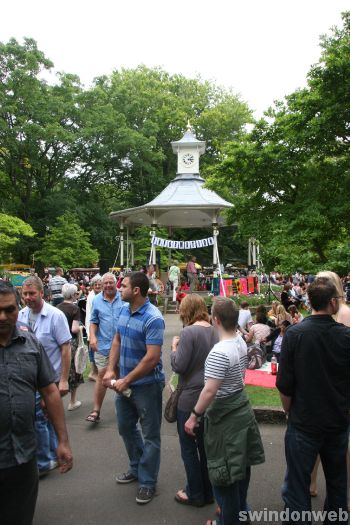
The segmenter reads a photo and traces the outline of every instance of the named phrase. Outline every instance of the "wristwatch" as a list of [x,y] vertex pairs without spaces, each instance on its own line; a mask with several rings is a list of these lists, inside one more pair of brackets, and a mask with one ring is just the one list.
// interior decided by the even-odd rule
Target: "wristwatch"
[[193,407],[192,412],[197,418],[201,418],[203,414],[199,414]]

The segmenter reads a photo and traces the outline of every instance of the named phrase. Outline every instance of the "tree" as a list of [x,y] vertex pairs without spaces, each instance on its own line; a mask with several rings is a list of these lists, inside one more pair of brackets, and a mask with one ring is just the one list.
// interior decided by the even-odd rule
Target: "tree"
[[315,271],[326,266],[331,262],[335,264],[334,255],[344,253],[344,249],[336,250],[339,243],[344,247],[344,240],[349,235],[348,218],[348,204],[350,197],[349,132],[350,76],[350,49],[349,14],[345,14],[343,30],[333,29],[330,38],[322,37],[321,42],[323,51],[319,63],[312,68],[308,76],[308,87],[286,97],[285,101],[276,103],[256,125],[250,134],[242,136],[240,140],[227,146],[219,166],[212,171],[209,184],[230,194],[235,207],[230,213],[232,222],[239,223],[240,234],[245,237],[253,236],[259,239],[262,246],[263,261],[268,269],[277,267],[288,272],[297,268],[307,271]]
[[11,250],[25,237],[31,238],[35,236],[35,233],[31,227],[19,218],[0,213],[0,258],[4,259],[9,252]]
[[16,209],[16,213],[25,220],[30,220],[33,195],[42,198],[54,189],[74,167],[76,155],[76,138],[79,127],[76,97],[81,90],[78,78],[72,75],[61,75],[59,83],[50,87],[40,76],[42,72],[51,70],[53,65],[38,48],[34,40],[26,38],[22,46],[13,38],[6,44],[0,43],[0,141],[1,145],[0,154],[1,166],[7,180],[0,180],[3,187],[11,187],[13,195],[13,205]]
[[150,200],[163,189],[176,174],[176,156],[172,153],[171,141],[180,139],[189,117],[199,137],[207,141],[208,150],[202,161],[203,172],[216,161],[226,141],[234,139],[252,117],[246,104],[230,91],[199,78],[188,79],[181,75],[172,75],[159,68],[150,69],[143,66],[133,69],[125,69],[97,79],[92,87],[84,90],[76,75],[60,74],[55,84],[49,86],[43,79],[43,73],[53,71],[53,64],[38,47],[34,40],[28,38],[21,44],[14,39],[0,45],[0,210],[9,214],[15,214],[29,223],[37,234],[32,244],[23,242],[15,248],[17,255],[22,257],[39,250],[47,228],[53,228],[57,217],[69,210],[74,210],[83,229],[90,233],[94,245],[102,252],[113,253],[114,226],[109,223],[108,214],[117,209],[141,205]]
[[67,212],[57,219],[57,225],[53,227],[44,238],[41,250],[36,254],[36,258],[46,265],[61,266],[64,268],[81,267],[92,267],[96,266],[99,258],[99,252],[91,246],[89,234],[82,229],[79,224],[76,216],[69,212]]

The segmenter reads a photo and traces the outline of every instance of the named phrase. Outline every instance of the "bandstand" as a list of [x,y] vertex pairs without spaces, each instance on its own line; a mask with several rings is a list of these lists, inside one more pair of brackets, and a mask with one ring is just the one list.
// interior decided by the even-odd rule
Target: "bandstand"
[[[120,247],[119,254],[121,267],[127,263],[133,266],[135,256],[133,238],[135,230],[139,225],[147,225],[150,229],[150,262],[156,263],[156,250],[155,241],[157,228],[164,227],[168,228],[170,239],[173,228],[212,228],[213,235],[209,242],[213,249],[213,265],[218,265],[218,251],[217,240],[220,226],[225,225],[225,219],[221,211],[232,207],[231,203],[223,199],[213,191],[204,187],[205,180],[200,176],[199,165],[200,156],[205,153],[205,142],[197,139],[189,123],[187,130],[180,140],[172,142],[173,151],[177,156],[177,172],[176,176],[159,195],[149,202],[141,206],[113,212],[110,215],[111,219],[119,223],[119,231]],[[161,239],[157,244],[164,247],[180,249],[184,247],[190,249],[196,247],[195,241],[184,243]],[[125,249],[128,253],[125,260]]]

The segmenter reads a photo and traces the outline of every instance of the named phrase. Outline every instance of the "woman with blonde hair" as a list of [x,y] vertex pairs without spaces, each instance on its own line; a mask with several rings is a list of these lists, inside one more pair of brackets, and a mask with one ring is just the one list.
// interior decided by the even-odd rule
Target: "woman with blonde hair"
[[283,322],[286,321],[287,321],[292,324],[292,318],[290,314],[286,311],[285,307],[281,304],[277,307],[276,312],[276,327],[280,327]]
[[206,305],[203,298],[196,294],[189,294],[182,299],[180,306],[180,318],[184,326],[180,336],[173,337],[171,359],[171,364],[173,371],[179,374],[179,386],[181,390],[177,408],[177,426],[182,458],[186,472],[187,482],[186,487],[176,493],[175,499],[179,504],[191,505],[199,507],[213,502],[212,488],[209,479],[203,438],[204,430],[202,421],[196,430],[196,438],[188,435],[184,429],[185,423],[189,417],[204,385],[204,367],[205,361],[211,349],[218,341],[218,336],[215,330],[211,325]]
[[281,304],[279,301],[275,300],[271,302],[271,308],[267,314],[270,319],[275,322],[277,317],[277,311],[276,313],[277,307]]
[[[339,300],[339,310],[333,317],[336,322],[344,324],[346,326],[350,327],[350,308],[346,305],[345,294],[340,278],[335,272],[329,271],[320,271],[316,276],[316,278],[320,278],[319,277],[328,279],[335,285],[337,292],[337,297]],[[313,497],[317,496],[317,477],[318,467],[320,462],[320,458],[318,455],[314,469],[311,475],[310,494]],[[350,449],[348,449],[347,458],[348,486],[348,493],[350,486]],[[348,509],[350,513],[350,507],[349,494],[348,496]]]

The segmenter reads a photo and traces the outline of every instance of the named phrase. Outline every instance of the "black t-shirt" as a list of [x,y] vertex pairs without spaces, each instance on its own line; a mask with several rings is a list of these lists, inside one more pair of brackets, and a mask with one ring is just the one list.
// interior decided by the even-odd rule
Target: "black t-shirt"
[[74,320],[80,321],[80,310],[78,306],[72,303],[68,303],[64,302],[57,305],[57,308],[61,310],[66,316],[70,330],[71,332],[73,321]]
[[327,433],[345,431],[349,423],[350,395],[350,329],[339,323],[335,322],[331,316],[325,315],[312,315],[298,324],[288,328],[283,340],[276,386],[284,395],[292,397],[292,403],[289,416],[290,421],[299,430],[309,433]]

